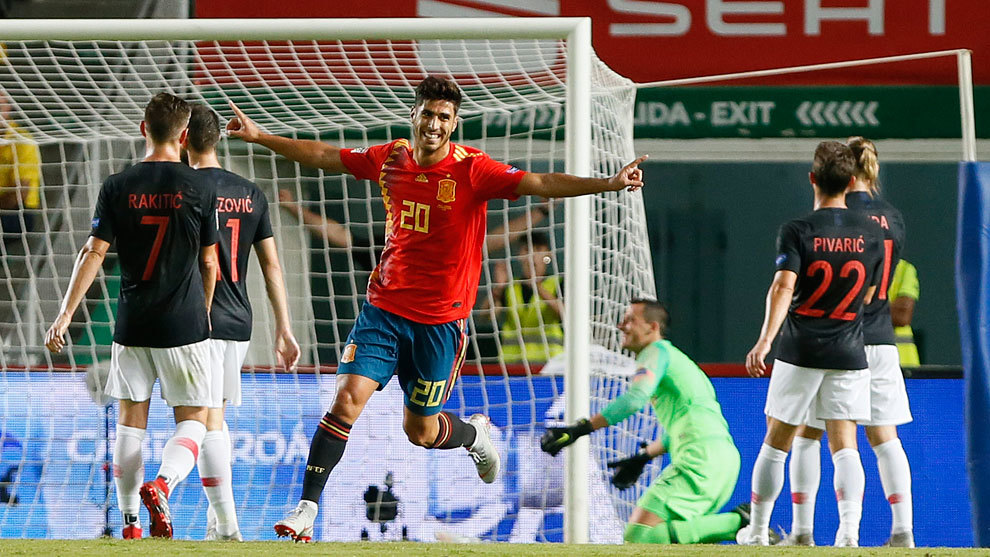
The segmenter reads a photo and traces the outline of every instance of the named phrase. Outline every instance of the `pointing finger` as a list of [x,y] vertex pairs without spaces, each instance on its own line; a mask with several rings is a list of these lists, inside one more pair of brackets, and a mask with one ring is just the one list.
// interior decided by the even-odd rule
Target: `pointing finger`
[[229,106],[233,110],[237,117],[241,119],[242,121],[246,118],[245,115],[237,106],[233,101],[228,101]]
[[649,158],[649,154],[646,154],[639,157],[635,160],[627,165],[626,164],[626,168],[635,168]]

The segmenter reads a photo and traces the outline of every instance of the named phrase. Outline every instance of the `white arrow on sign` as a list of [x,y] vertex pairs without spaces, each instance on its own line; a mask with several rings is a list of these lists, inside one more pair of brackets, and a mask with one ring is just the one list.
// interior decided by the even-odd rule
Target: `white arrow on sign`
[[848,126],[852,125],[852,121],[849,116],[849,111],[853,103],[849,101],[843,101],[839,107],[836,114],[843,126]]
[[868,123],[873,126],[878,126],[880,123],[878,119],[876,118],[875,113],[880,103],[873,101],[867,105],[864,115]]
[[809,109],[812,103],[809,101],[805,101],[800,104],[795,114],[803,126],[811,126],[812,122],[808,114]]
[[879,101],[841,101],[803,101],[794,113],[803,126],[817,126],[870,126],[874,127],[879,126],[880,122],[876,115],[879,105]]
[[826,124],[825,120],[822,117],[821,112],[825,104],[821,102],[815,102],[812,107],[811,116],[814,121],[817,125],[822,126]]
[[826,119],[831,126],[838,126],[839,122],[836,118],[835,113],[838,103],[833,101],[827,103],[825,108],[824,115]]

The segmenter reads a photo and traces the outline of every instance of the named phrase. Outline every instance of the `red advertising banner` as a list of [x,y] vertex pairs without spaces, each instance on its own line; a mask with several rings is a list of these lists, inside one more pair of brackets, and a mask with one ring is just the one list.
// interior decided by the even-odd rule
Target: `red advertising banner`
[[[389,0],[381,3],[362,0],[296,0],[292,2],[272,2],[268,0],[216,0],[196,3],[196,17],[461,17],[504,16],[592,16],[594,50],[607,64],[621,74],[642,82],[968,47],[974,51],[974,75],[977,84],[990,85],[990,6],[986,0],[731,0],[685,0],[671,1],[631,0]],[[731,85],[954,84],[958,77],[954,58],[923,61],[722,83]]]

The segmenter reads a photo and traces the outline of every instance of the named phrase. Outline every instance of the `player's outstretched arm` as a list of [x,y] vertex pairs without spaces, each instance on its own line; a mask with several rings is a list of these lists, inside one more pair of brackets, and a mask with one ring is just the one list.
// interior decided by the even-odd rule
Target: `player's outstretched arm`
[[764,375],[766,368],[764,361],[785,318],[792,299],[797,278],[797,274],[788,270],[779,270],[775,275],[767,294],[765,316],[758,341],[747,355],[746,360],[746,369],[750,376],[757,377]]
[[638,166],[647,159],[649,155],[643,155],[625,166],[615,175],[608,179],[579,177],[563,173],[527,173],[520,181],[515,191],[517,195],[536,195],[548,198],[571,197],[608,191],[617,191],[625,189],[636,191],[643,186],[643,171]]
[[215,244],[201,247],[199,262],[203,282],[207,313],[208,315],[211,310],[219,268],[219,264],[216,246]]
[[294,369],[300,356],[300,348],[291,330],[290,320],[282,271],[277,254],[277,250],[274,238],[269,237],[260,241],[255,244],[255,249],[265,282],[268,297],[276,318],[276,327],[275,350],[279,364],[289,370]]
[[86,243],[81,249],[75,262],[68,289],[60,307],[59,314],[45,335],[45,346],[53,353],[59,353],[65,344],[64,335],[71,321],[72,316],[95,278],[103,262],[110,243],[91,235]]
[[260,127],[242,112],[234,103],[230,101],[229,105],[236,115],[226,125],[229,136],[239,138],[247,142],[262,145],[289,159],[311,167],[318,168],[335,173],[342,173],[348,171],[341,161],[340,148],[320,141],[292,139],[263,132]]

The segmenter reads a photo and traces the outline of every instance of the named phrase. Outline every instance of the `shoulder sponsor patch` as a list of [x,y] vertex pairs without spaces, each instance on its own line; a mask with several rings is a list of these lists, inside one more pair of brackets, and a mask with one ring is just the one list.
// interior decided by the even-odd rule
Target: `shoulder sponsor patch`
[[780,254],[776,257],[775,261],[775,265],[779,266],[780,265],[787,261],[787,255],[785,254]]
[[91,222],[91,227],[95,228],[99,226],[100,222],[101,219],[97,217],[94,217]]

